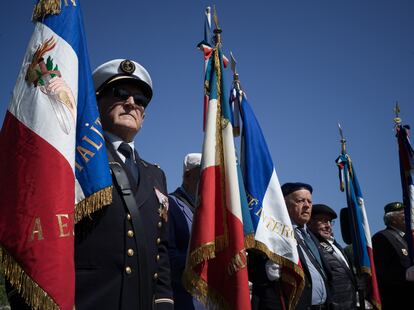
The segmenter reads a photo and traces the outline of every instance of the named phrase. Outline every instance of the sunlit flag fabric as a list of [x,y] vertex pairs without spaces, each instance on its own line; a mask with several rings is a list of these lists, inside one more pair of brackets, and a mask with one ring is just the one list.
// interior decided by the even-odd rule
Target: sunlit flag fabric
[[209,84],[209,101],[202,155],[202,162],[198,204],[193,221],[192,232],[184,277],[185,288],[210,308],[227,309],[250,309],[250,302],[244,234],[242,205],[238,179],[238,173],[232,126],[230,121],[231,113],[224,87],[223,76],[223,57],[221,51],[218,47],[213,50],[211,70],[207,72]]
[[360,272],[368,276],[371,285],[369,300],[376,309],[381,309],[381,305],[380,296],[378,288],[375,267],[373,257],[371,237],[368,221],[365,209],[364,201],[350,156],[349,156],[344,149],[341,154],[336,160],[340,173],[341,191],[345,189],[346,193],[347,203],[348,208],[349,228],[352,238],[352,244],[356,267],[359,268]]
[[299,262],[299,258],[292,226],[275,168],[262,131],[252,109],[238,83],[235,83],[231,96],[234,101],[238,101],[241,110],[242,126],[242,147],[241,164],[251,217],[255,233],[255,247],[264,253],[273,261],[282,266],[281,282],[288,301],[287,308],[293,309],[300,296],[304,286],[304,274]]
[[[0,261],[6,277],[33,309],[74,309],[74,222],[111,201],[111,181],[97,108],[87,51],[79,1],[46,1],[38,2],[35,8],[33,19],[38,20],[27,49],[0,135],[0,170],[2,174],[0,181],[0,194],[2,201],[0,205]],[[75,216],[75,202],[79,207]]]
[[396,127],[396,133],[398,142],[399,152],[400,171],[402,187],[404,207],[405,207],[406,231],[405,237],[407,241],[409,253],[412,265],[414,262],[414,246],[413,242],[414,236],[414,152],[409,139],[409,131],[410,127],[407,125],[403,126],[399,123]]

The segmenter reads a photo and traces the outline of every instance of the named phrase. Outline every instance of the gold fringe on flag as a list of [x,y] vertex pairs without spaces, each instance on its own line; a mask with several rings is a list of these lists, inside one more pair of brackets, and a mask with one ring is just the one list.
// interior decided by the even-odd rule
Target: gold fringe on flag
[[41,0],[35,5],[32,16],[32,20],[35,21],[44,17],[47,15],[55,15],[60,13],[61,11],[61,0]]
[[228,303],[214,290],[191,269],[184,273],[183,278],[183,282],[187,291],[191,294],[198,300],[205,305],[209,309],[232,309]]
[[305,284],[304,277],[303,269],[296,264],[289,260],[277,255],[268,249],[268,248],[265,244],[261,242],[256,240],[254,248],[259,250],[264,253],[273,261],[283,267],[286,267],[293,271],[300,276],[302,280],[299,286],[296,286],[296,281],[292,276],[287,273],[282,272],[282,276],[281,281],[290,285],[293,289],[292,293],[288,298],[288,305],[287,309],[294,309],[302,293]]
[[251,234],[245,235],[245,248],[248,249],[254,248],[256,244],[256,242],[254,238],[254,234],[253,233],[249,233]]
[[103,189],[95,193],[76,204],[75,209],[75,223],[78,223],[82,219],[87,216],[88,216],[96,211],[101,209],[103,206],[108,205],[112,202],[112,191],[113,185]]
[[32,278],[30,278],[17,262],[14,259],[4,248],[0,246],[0,265],[2,266],[5,277],[18,292],[27,304],[31,306],[33,310],[59,310],[59,306],[55,302]]
[[226,236],[220,236],[216,238],[214,242],[210,242],[203,245],[199,247],[190,253],[190,256],[191,266],[194,266],[199,264],[203,261],[208,260],[215,258],[216,254],[215,253],[223,251],[226,246],[227,248],[228,242],[227,238],[224,237]]

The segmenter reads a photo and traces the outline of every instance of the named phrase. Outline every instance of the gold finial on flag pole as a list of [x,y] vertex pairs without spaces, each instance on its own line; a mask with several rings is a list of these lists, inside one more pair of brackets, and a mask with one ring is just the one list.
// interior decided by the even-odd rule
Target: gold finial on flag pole
[[338,125],[339,131],[341,138],[340,143],[341,141],[341,146],[342,152],[345,152],[346,150],[346,139],[344,137],[342,128],[339,122]]
[[237,62],[232,52],[230,52],[231,60],[231,69],[233,73],[233,81],[238,84],[239,82],[239,76],[236,69]]
[[221,43],[221,35],[220,35],[222,31],[220,27],[219,26],[218,18],[216,8],[217,7],[213,6],[213,17],[215,25],[214,33],[215,35],[215,41],[216,45],[222,44]]
[[396,126],[400,125],[401,123],[401,118],[399,117],[400,111],[400,109],[398,101],[396,101],[396,104],[394,109],[393,109],[395,113],[395,116],[394,121]]

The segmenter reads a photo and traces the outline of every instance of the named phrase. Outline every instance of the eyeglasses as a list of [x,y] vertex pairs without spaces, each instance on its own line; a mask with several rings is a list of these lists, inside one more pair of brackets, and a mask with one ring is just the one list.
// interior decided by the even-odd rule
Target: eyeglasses
[[130,97],[132,97],[134,101],[134,103],[140,106],[146,107],[148,103],[148,99],[144,96],[141,94],[133,94],[131,93],[127,90],[120,87],[113,87],[112,89],[112,93],[115,98],[118,98],[122,100],[126,100]]
[[335,222],[335,220],[331,219],[333,220],[331,220],[324,218],[315,218],[314,220],[317,222],[324,224],[328,224],[328,223],[332,226],[334,226]]

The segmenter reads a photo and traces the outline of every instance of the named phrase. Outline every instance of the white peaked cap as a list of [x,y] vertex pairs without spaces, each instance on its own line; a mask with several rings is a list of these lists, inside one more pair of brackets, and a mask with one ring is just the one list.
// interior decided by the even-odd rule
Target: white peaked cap
[[116,81],[123,79],[129,79],[134,80],[139,83],[145,95],[150,102],[153,93],[152,88],[152,81],[150,76],[147,70],[141,65],[137,62],[132,60],[124,59],[115,59],[107,62],[101,65],[94,70],[92,74],[94,83],[95,90],[97,94],[109,84]]
[[185,172],[197,167],[201,165],[201,160],[202,154],[200,153],[190,153],[186,155],[183,162],[183,172]]

